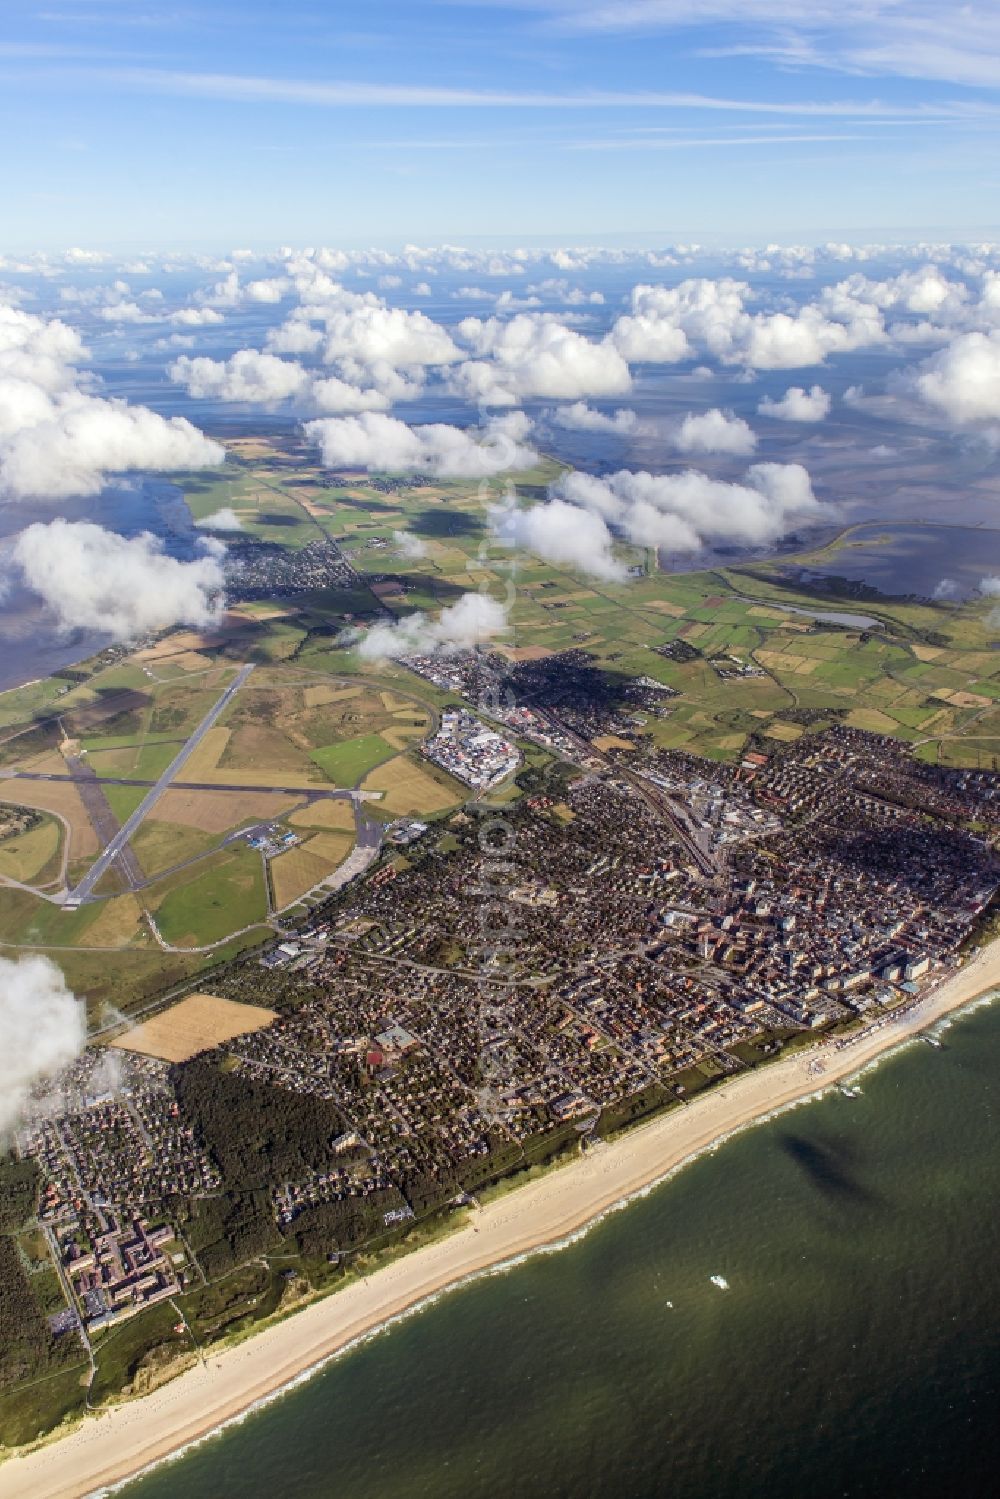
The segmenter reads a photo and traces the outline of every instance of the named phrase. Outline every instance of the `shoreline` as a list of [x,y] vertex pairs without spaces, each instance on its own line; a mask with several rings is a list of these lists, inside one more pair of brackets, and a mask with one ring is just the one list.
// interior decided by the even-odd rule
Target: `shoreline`
[[237,1344],[225,1347],[147,1396],[113,1405],[23,1455],[10,1454],[0,1466],[0,1499],[79,1499],[124,1483],[247,1416],[350,1349],[447,1292],[487,1274],[500,1273],[533,1254],[561,1249],[611,1212],[620,1210],[735,1134],[834,1087],[1000,985],[1000,939],[988,945],[903,1014],[847,1044],[822,1043],[726,1081],[682,1107],[660,1115],[476,1209],[462,1227],[313,1302]]

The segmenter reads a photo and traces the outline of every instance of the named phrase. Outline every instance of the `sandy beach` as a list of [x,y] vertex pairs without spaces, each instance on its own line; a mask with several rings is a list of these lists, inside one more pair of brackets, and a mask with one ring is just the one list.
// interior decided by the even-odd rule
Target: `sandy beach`
[[905,1014],[843,1047],[829,1042],[731,1080],[681,1108],[657,1118],[473,1212],[463,1228],[350,1285],[232,1348],[224,1349],[154,1393],[87,1419],[63,1438],[0,1465],[0,1499],[76,1499],[121,1482],[224,1425],[376,1329],[456,1284],[534,1251],[558,1245],[614,1207],[649,1188],[725,1137],[851,1075],[934,1022],[1000,985],[1000,941],[990,945]]

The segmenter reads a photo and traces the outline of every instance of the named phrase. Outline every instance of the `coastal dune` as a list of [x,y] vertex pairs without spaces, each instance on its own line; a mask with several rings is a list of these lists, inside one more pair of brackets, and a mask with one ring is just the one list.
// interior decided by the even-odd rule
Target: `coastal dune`
[[77,1499],[122,1482],[234,1420],[362,1338],[456,1284],[540,1250],[558,1246],[600,1216],[646,1190],[733,1133],[846,1078],[954,1010],[1000,986],[1000,943],[994,943],[939,985],[915,1007],[844,1046],[826,1043],[734,1078],[698,1098],[647,1123],[471,1213],[464,1227],[377,1270],[241,1343],[206,1356],[205,1361],[148,1396],[120,1404],[88,1418],[62,1438],[0,1465],[0,1499]]

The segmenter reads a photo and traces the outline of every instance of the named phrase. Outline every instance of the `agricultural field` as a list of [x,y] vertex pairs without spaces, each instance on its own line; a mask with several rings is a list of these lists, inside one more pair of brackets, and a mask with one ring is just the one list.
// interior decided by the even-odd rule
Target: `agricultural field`
[[383,793],[377,806],[395,816],[439,813],[454,807],[467,798],[469,792],[439,767],[409,754],[398,756],[365,777],[361,787],[366,791]]
[[249,468],[228,463],[222,471],[210,471],[190,477],[184,481],[185,498],[196,519],[202,520],[223,509],[231,509],[238,518],[243,532],[262,541],[298,548],[316,539],[318,531],[302,501],[314,490],[304,474],[290,474],[259,458]]
[[279,912],[286,909],[312,888],[328,878],[347,857],[354,845],[354,836],[352,831],[318,831],[304,837],[304,841],[269,861],[269,870],[272,886],[274,907]]
[[276,1018],[276,1013],[268,1009],[198,992],[188,996],[144,1022],[131,1028],[110,1043],[114,1047],[171,1062],[181,1062],[234,1038],[264,1028]]
[[[680,693],[664,716],[636,726],[665,747],[681,747],[712,758],[733,759],[756,737],[787,743],[806,731],[838,720],[908,740],[920,757],[945,763],[991,766],[1000,747],[1000,657],[993,651],[988,606],[980,602],[958,608],[893,597],[858,600],[799,592],[784,577],[801,559],[783,557],[780,570],[767,564],[684,574],[660,573],[654,555],[623,545],[618,552],[634,574],[625,584],[595,582],[527,555],[507,553],[488,533],[484,508],[503,488],[494,483],[484,501],[477,486],[456,482],[414,486],[400,482],[389,495],[364,482],[332,483],[319,503],[324,522],[362,574],[372,574],[379,603],[400,615],[414,608],[437,609],[483,583],[498,598],[514,587],[510,634],[500,648],[512,661],[538,660],[569,649],[583,649],[608,671],[652,678]],[[551,464],[517,480],[519,494],[535,496],[559,471]],[[419,539],[424,554],[406,558],[393,537],[402,530]],[[808,611],[869,617],[870,627],[811,618]],[[718,667],[745,667],[745,675],[721,676]],[[398,667],[382,669],[405,681]],[[362,784],[378,786],[377,771]]]

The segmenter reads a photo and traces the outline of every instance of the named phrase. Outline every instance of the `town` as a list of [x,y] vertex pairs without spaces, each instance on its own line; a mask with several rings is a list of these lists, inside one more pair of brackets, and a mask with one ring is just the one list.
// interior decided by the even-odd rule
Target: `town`
[[[41,1223],[65,1290],[67,1312],[51,1321],[52,1335],[90,1334],[265,1252],[338,1258],[530,1162],[602,1137],[656,1109],[681,1106],[716,1080],[760,1064],[806,1036],[828,1035],[842,1042],[902,1010],[952,971],[1000,889],[1000,870],[988,840],[1000,823],[1000,778],[990,772],[950,771],[915,762],[895,741],[840,726],[722,764],[667,750],[578,749],[579,707],[572,692],[564,705],[505,710],[519,730],[566,749],[506,811],[503,867],[492,869],[480,843],[477,800],[438,823],[402,821],[391,827],[386,858],[329,898],[281,941],[233,962],[212,978],[215,994],[274,1009],[273,1021],[181,1063],[94,1047],[18,1135],[18,1153],[39,1168]],[[426,751],[474,788],[487,788],[518,765],[516,748],[467,709],[447,712]],[[623,710],[590,704],[588,729],[608,729]],[[438,665],[462,674],[463,661]]]

